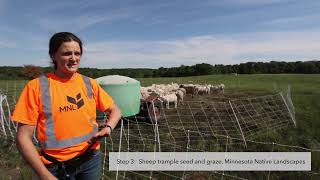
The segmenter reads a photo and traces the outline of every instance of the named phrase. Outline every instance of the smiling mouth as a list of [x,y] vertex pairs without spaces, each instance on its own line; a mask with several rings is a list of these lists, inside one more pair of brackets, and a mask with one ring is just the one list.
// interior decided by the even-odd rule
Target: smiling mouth
[[74,68],[77,67],[78,64],[68,64],[67,66],[70,68]]

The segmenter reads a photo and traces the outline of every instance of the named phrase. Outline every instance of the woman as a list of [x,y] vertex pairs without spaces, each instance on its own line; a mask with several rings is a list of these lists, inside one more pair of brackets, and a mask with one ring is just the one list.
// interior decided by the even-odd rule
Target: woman
[[[50,40],[49,45],[49,54],[55,69],[55,73],[48,73],[30,81],[24,89],[16,105],[12,116],[12,120],[19,122],[17,137],[17,146],[22,155],[41,179],[100,179],[101,175],[101,155],[99,151],[100,145],[98,139],[104,136],[108,136],[117,124],[121,116],[121,112],[110,96],[99,86],[95,80],[82,75],[77,72],[83,52],[82,43],[80,39],[72,33],[66,32],[61,32],[53,35]],[[109,113],[108,120],[103,128],[99,132],[96,120],[96,108]],[[41,151],[39,154],[32,140],[35,128]]]

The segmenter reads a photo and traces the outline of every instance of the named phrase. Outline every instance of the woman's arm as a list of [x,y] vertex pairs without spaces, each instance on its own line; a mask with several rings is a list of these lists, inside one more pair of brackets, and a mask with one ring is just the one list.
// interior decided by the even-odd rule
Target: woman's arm
[[[121,112],[117,105],[115,103],[106,110],[108,113],[108,118],[107,125],[111,126],[111,127],[113,130],[116,126],[121,117]],[[110,135],[111,133],[111,129],[108,127],[104,127],[104,128],[99,131],[99,132],[94,135],[94,138],[97,138]]]
[[[117,105],[115,104],[114,104],[108,109],[107,110],[107,111],[109,115],[108,121],[107,124],[113,128],[111,129],[114,129],[118,123],[121,118],[121,112]],[[107,126],[106,128],[108,128]]]
[[44,165],[40,158],[37,150],[35,146],[32,141],[33,135],[33,134],[35,127],[34,125],[28,125],[19,123],[17,135],[16,139],[17,147],[20,152],[24,158],[30,165],[37,174],[41,180],[48,179],[58,179],[52,175]]

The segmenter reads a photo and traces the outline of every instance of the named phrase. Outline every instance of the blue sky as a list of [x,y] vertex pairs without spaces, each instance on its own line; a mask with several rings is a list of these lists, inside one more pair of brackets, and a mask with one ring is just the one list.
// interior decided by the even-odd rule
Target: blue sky
[[81,60],[81,67],[116,68],[152,68],[191,65],[198,63],[223,64],[237,64],[250,61],[303,61],[319,59],[320,55],[320,1],[312,0],[195,0],[150,0],[138,1],[130,0],[120,1],[98,0],[41,1],[31,0],[26,1],[8,0],[0,0],[0,65],[19,66],[30,64],[42,66],[48,66],[50,61],[48,54],[48,40],[55,32],[66,31],[75,32],[84,42],[84,54]]

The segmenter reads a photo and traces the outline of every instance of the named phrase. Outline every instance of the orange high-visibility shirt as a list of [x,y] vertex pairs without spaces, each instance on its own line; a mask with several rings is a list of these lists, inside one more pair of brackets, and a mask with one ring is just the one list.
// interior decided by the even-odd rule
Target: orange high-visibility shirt
[[[79,122],[86,123],[97,126],[96,117],[96,108],[104,112],[114,103],[112,99],[99,85],[96,81],[90,78],[91,86],[93,94],[93,99],[86,98],[86,87],[82,75],[77,73],[69,80],[65,80],[58,77],[54,73],[49,73],[47,76],[49,81],[51,102],[52,104],[52,116],[54,123],[54,129],[57,140],[75,136],[79,136],[86,133],[91,130],[86,127],[88,126],[81,126]],[[21,95],[16,105],[11,119],[20,123],[37,126],[37,137],[40,142],[46,140],[45,132],[46,130],[45,124],[46,118],[43,109],[41,95],[41,87],[39,77],[28,82]],[[86,141],[69,147],[63,148],[59,148],[43,149],[44,152],[60,161],[65,161],[83,153],[83,152],[89,144]],[[41,158],[45,164],[50,163],[41,156]],[[99,149],[99,144],[95,147]]]

